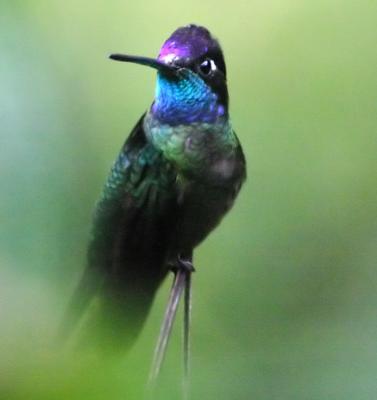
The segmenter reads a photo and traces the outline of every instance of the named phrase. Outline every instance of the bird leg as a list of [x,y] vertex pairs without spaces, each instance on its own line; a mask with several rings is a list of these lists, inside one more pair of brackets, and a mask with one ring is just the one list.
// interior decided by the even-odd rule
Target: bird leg
[[186,276],[185,286],[184,301],[184,312],[183,335],[183,342],[184,364],[183,391],[185,398],[188,398],[189,389],[190,373],[190,337],[191,315],[191,271],[187,271]]
[[179,258],[172,268],[175,275],[164,317],[154,354],[152,365],[149,377],[149,382],[152,386],[156,381],[158,377],[166,352],[167,345],[170,337],[172,328],[181,296],[185,291],[184,299],[185,303],[184,312],[184,355],[185,381],[187,381],[189,362],[189,337],[190,315],[190,298],[191,274],[194,270],[190,256],[190,260],[183,260]]

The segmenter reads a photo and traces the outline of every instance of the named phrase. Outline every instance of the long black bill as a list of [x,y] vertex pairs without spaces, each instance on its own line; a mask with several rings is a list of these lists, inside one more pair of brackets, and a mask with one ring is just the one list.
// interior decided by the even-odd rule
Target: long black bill
[[173,65],[168,65],[156,59],[151,58],[147,57],[127,55],[123,54],[111,54],[109,57],[110,59],[118,61],[135,63],[151,67],[156,69],[168,75],[175,75],[179,68]]

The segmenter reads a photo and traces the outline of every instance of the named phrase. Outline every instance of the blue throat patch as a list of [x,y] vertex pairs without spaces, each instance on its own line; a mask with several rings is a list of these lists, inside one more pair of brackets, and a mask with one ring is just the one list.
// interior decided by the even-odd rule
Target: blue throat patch
[[182,125],[198,122],[213,123],[225,114],[225,110],[224,106],[218,103],[218,98],[216,94],[212,92],[210,87],[206,85],[204,81],[192,71],[187,70],[183,72],[185,75],[176,80],[172,80],[165,77],[159,72],[157,76],[155,99],[151,109],[153,116],[163,123],[171,125]]

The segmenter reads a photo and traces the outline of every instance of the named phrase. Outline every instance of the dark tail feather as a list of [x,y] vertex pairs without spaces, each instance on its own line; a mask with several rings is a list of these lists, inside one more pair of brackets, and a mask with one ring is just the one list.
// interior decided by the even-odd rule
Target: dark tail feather
[[141,285],[134,281],[127,281],[116,275],[114,275],[108,278],[99,296],[99,300],[98,309],[94,310],[92,315],[84,329],[85,333],[80,341],[83,346],[95,347],[101,354],[108,355],[121,355],[133,345],[139,334],[145,321],[154,298],[158,286]]
[[101,352],[110,354],[114,353],[121,354],[133,344],[141,331],[158,288],[161,282],[166,275],[168,270],[165,266],[166,260],[166,243],[161,225],[162,219],[153,215],[145,215],[143,210],[137,209],[122,218],[119,224],[120,228],[114,241],[111,270],[106,273],[105,280],[99,294],[98,312],[93,313],[90,332],[96,346]]
[[[132,269],[127,265],[127,271],[107,275],[105,279],[93,275],[93,271],[86,270],[71,300],[58,333],[59,343],[66,342],[76,328],[80,325],[77,336],[74,340],[76,349],[94,351],[105,356],[121,355],[131,347],[139,335],[148,313],[161,280],[151,282],[150,277],[143,274],[147,270],[141,265],[133,265]],[[133,270],[139,270],[138,276],[131,276]],[[91,301],[95,295],[94,305],[89,308]],[[83,315],[89,307],[88,316]],[[83,316],[83,323],[78,324]]]
[[[98,246],[93,244],[89,250],[89,260],[92,260],[92,264],[102,258],[100,265],[104,265],[108,268],[88,267],[74,295],[61,330],[60,338],[65,338],[72,332],[94,295],[96,300],[91,308],[88,316],[79,330],[78,343],[79,348],[93,349],[104,355],[120,355],[130,348],[137,338],[147,316],[157,290],[162,280],[166,275],[168,270],[164,267],[166,259],[166,243],[162,238],[161,225],[153,218],[142,218],[136,212],[130,222],[130,213],[126,224],[122,219],[118,221],[120,228],[114,238],[111,255],[111,264],[103,256],[104,252]],[[128,228],[134,227],[133,231]]]
[[79,321],[88,307],[94,296],[98,291],[102,283],[103,277],[101,278],[100,274],[96,272],[93,268],[86,268],[83,275],[70,300],[66,309],[61,323],[58,329],[57,340],[58,338],[59,343],[63,343],[67,341],[77,326]]

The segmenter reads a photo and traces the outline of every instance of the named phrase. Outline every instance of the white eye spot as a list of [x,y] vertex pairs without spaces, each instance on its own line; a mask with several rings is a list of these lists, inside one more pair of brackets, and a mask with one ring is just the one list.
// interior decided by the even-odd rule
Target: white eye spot
[[214,61],[214,60],[207,58],[199,65],[199,70],[202,75],[206,76],[213,72],[217,69],[217,67]]

